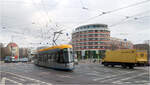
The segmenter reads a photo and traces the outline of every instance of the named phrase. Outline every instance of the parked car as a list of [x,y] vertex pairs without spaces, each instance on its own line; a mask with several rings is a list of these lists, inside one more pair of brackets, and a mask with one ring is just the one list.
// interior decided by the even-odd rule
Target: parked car
[[20,57],[19,62],[28,62],[28,58],[21,58]]
[[5,63],[10,63],[11,61],[11,57],[10,56],[6,56],[4,60]]
[[4,60],[5,63],[17,63],[18,61],[19,60],[14,58],[16,57],[12,56],[6,56]]

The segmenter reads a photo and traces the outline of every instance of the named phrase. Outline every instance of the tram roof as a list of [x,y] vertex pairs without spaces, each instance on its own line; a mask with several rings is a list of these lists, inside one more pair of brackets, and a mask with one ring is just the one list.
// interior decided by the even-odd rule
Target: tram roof
[[72,48],[72,45],[61,45],[57,46],[54,46],[42,49],[38,50],[39,52],[44,51],[46,51],[54,49],[59,49],[68,48]]

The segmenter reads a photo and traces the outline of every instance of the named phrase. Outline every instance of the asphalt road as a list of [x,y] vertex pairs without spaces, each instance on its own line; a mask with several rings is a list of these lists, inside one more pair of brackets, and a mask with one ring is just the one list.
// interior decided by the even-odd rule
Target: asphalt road
[[150,85],[149,76],[150,67],[137,67],[134,69],[124,69],[120,67],[104,67],[103,65],[97,64],[86,64],[82,63],[76,66],[76,69],[73,71],[60,71],[46,68],[35,66],[34,64],[18,63],[5,63],[0,65],[0,76],[1,74],[0,81],[0,85],[17,85],[15,84],[22,85],[31,85],[29,84],[36,85],[43,85],[62,84],[86,84],[92,84],[105,85],[103,84],[110,85],[118,85],[116,84],[125,85],[148,85],[148,82]]

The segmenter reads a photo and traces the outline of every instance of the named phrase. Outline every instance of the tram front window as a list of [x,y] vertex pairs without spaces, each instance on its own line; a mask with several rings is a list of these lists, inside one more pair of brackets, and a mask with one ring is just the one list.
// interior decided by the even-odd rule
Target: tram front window
[[72,48],[69,48],[69,52],[68,50],[69,56],[69,60],[70,62],[74,62],[74,58]]
[[60,53],[60,54],[57,59],[57,62],[60,63],[68,63],[73,62],[73,58],[72,51],[71,51],[67,48],[63,49]]

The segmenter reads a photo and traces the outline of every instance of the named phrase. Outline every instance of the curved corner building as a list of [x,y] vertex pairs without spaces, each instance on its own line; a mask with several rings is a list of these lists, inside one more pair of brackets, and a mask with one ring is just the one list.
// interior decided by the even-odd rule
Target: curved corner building
[[108,30],[108,26],[104,24],[90,24],[88,25],[84,25],[76,28],[74,32],[72,34],[72,43],[74,51],[77,53],[78,57],[83,58],[81,59],[94,58],[99,58],[104,56],[104,54],[105,50],[110,48],[109,41],[110,43],[110,31]]

